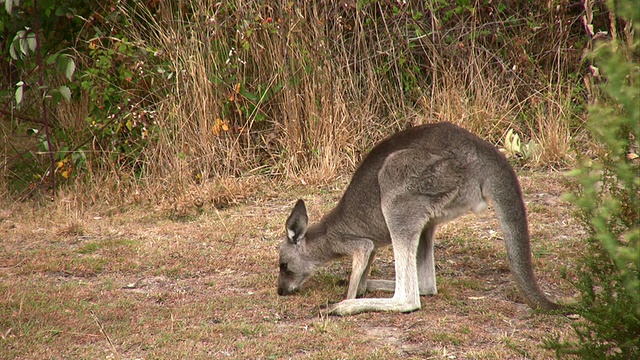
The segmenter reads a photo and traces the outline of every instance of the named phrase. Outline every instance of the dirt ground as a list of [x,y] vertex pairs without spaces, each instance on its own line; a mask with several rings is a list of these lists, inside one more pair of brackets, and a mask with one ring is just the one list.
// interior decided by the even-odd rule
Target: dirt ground
[[[314,276],[295,296],[280,297],[276,293],[278,246],[284,235],[284,222],[297,197],[305,198],[312,223],[336,203],[347,183],[344,179],[328,185],[267,186],[238,197],[218,209],[209,203],[191,208],[160,208],[149,205],[132,205],[116,207],[57,205],[48,210],[25,204],[9,204],[0,213],[0,359],[226,359],[554,359],[554,353],[542,347],[545,338],[571,336],[571,317],[533,311],[524,304],[510,276],[500,230],[491,207],[485,213],[468,215],[441,227],[437,234],[436,251],[438,295],[422,298],[422,309],[408,314],[370,313],[346,317],[323,316],[322,307],[342,299],[350,267],[349,259],[332,263]],[[523,172],[519,173],[529,213],[535,271],[542,288],[555,300],[566,303],[575,295],[571,283],[560,276],[564,273],[570,280],[578,257],[584,248],[584,234],[562,196],[567,190],[563,174],[548,172]],[[372,278],[394,278],[392,252],[383,250],[372,272]],[[387,297],[391,294],[373,293],[366,296]]]

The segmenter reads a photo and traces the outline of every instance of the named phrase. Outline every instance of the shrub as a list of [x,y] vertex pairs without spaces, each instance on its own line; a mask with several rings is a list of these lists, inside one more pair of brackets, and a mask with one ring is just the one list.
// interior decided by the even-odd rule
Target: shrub
[[593,138],[597,155],[594,160],[587,159],[574,173],[580,185],[572,198],[579,210],[579,215],[588,232],[588,250],[579,269],[576,286],[582,297],[575,309],[582,319],[572,324],[578,339],[560,341],[556,339],[549,341],[546,345],[556,350],[557,356],[576,355],[585,359],[640,359],[640,259],[640,212],[638,208],[640,193],[640,160],[637,155],[640,118],[640,89],[640,66],[638,48],[639,34],[632,31],[632,25],[638,25],[640,18],[638,11],[633,11],[633,1],[619,1],[614,8],[618,14],[631,17],[618,22],[624,30],[619,36],[612,30],[612,40],[598,47],[591,56],[596,66],[591,68],[607,77],[598,87],[601,91],[599,103],[589,108],[588,128]]

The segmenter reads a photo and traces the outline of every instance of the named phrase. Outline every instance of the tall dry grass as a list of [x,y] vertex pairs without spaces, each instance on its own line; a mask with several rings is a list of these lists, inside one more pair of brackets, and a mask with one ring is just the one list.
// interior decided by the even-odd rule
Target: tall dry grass
[[135,170],[117,166],[90,166],[90,181],[79,176],[79,186],[93,188],[93,193],[118,193],[123,200],[143,191],[145,198],[178,198],[210,187],[209,193],[218,191],[218,184],[241,175],[268,175],[273,178],[298,178],[308,182],[323,182],[353,169],[361,158],[378,140],[400,129],[426,122],[450,121],[464,127],[499,146],[510,128],[525,141],[533,140],[542,150],[529,161],[531,165],[561,167],[571,162],[572,142],[579,127],[581,112],[573,105],[580,102],[580,37],[585,32],[576,21],[581,9],[569,6],[562,1],[521,3],[508,1],[464,5],[434,2],[343,1],[279,2],[264,0],[218,2],[201,0],[120,4],[117,11],[132,25],[121,28],[129,40],[164,65],[163,71],[142,67],[154,81],[147,90],[156,93],[151,104],[156,118]]
[[[326,19],[320,4],[314,3],[265,11],[263,2],[253,1],[222,5],[206,1],[194,1],[190,2],[189,13],[168,6],[157,11],[163,16],[147,16],[148,26],[132,30],[131,37],[163,52],[173,65],[176,76],[168,100],[159,107],[159,139],[147,153],[149,177],[170,178],[175,184],[195,175],[206,178],[231,176],[241,173],[264,172],[275,175],[304,177],[308,179],[321,180],[332,177],[347,165],[353,166],[360,152],[387,132],[396,119],[381,119],[379,108],[389,108],[388,90],[392,90],[389,80],[375,74],[376,63],[362,60],[355,55],[378,52],[370,45],[357,40],[334,39],[326,35],[327,28],[318,25]],[[350,47],[359,46],[357,54]],[[342,45],[336,48],[336,41],[342,41]]]
[[[460,17],[450,28],[436,17],[437,9],[404,6],[395,16],[387,4],[377,3],[359,9],[351,3],[307,2],[279,5],[263,1],[233,2],[223,5],[201,0],[189,2],[189,13],[171,8],[159,9],[162,18],[148,16],[149,25],[134,29],[153,29],[132,34],[133,38],[163,51],[175,66],[176,77],[171,98],[161,108],[160,118],[169,121],[162,129],[171,129],[159,143],[154,156],[164,160],[162,173],[181,174],[197,171],[224,177],[256,168],[283,175],[331,176],[346,165],[353,166],[364,151],[383,136],[410,124],[447,120],[461,125],[497,143],[510,127],[537,141],[547,150],[546,161],[562,162],[570,143],[570,136],[557,128],[569,129],[571,88],[566,87],[573,54],[562,53],[568,46],[570,29],[543,28],[551,20],[538,18],[511,20],[479,13]],[[278,94],[264,102],[243,98],[237,87],[255,94],[262,90],[279,88]],[[188,165],[183,161],[167,164],[177,149],[186,149],[193,161]],[[517,34],[531,20],[540,21],[539,34]],[[477,42],[471,36],[484,32],[503,32],[501,41],[490,35]],[[216,119],[230,121],[231,132],[216,132]],[[491,44],[515,38],[522,46]],[[524,46],[543,36],[549,37],[536,46]],[[433,14],[414,21],[413,15],[429,11]],[[235,96],[232,112],[228,110],[230,96]],[[239,108],[257,105],[250,113]],[[534,56],[549,57],[536,62]],[[503,22],[497,26],[488,20]]]

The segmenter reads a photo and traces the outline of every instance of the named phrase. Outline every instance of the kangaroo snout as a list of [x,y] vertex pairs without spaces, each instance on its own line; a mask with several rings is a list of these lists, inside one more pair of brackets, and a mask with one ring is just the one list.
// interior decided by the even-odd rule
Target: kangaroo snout
[[296,276],[291,273],[285,273],[280,274],[278,281],[278,289],[277,291],[278,295],[284,296],[293,294],[297,292],[310,276],[312,274],[301,274]]
[[296,286],[295,282],[285,273],[281,273],[278,279],[278,284],[277,291],[278,295],[282,296],[291,295],[297,290],[298,286]]
[[277,290],[278,295],[283,296],[291,295],[291,294],[295,293],[297,289],[293,288],[289,288],[284,286],[279,286]]
[[289,295],[290,293],[283,288],[280,288],[280,286],[277,290],[278,295],[283,296]]

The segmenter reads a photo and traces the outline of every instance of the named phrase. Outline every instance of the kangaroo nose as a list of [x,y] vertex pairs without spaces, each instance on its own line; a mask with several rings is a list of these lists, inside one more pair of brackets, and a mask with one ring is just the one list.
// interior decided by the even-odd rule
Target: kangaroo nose
[[289,295],[294,293],[297,290],[294,288],[290,288],[283,286],[282,287],[278,287],[277,293],[279,294],[277,295],[284,296]]

